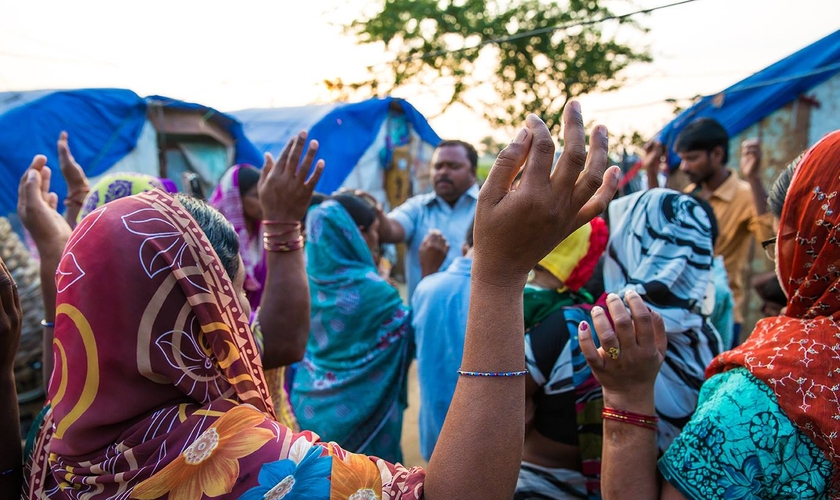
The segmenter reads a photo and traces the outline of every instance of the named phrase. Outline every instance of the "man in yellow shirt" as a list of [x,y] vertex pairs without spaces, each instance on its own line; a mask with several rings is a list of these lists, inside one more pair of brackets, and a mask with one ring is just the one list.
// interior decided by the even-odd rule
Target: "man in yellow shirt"
[[[721,124],[711,118],[701,118],[687,125],[676,139],[674,148],[681,159],[680,170],[687,174],[692,183],[684,191],[706,200],[711,204],[719,225],[719,234],[714,253],[723,257],[735,303],[734,316],[735,325],[733,339],[735,346],[740,340],[740,331],[746,298],[745,275],[753,238],[760,242],[773,237],[772,216],[767,212],[766,193],[760,179],[761,150],[759,140],[747,140],[742,145],[740,169],[744,179],[739,178],[738,174],[726,166],[729,158],[729,136]],[[644,161],[649,180],[656,179],[660,160],[664,153],[664,147],[657,143],[650,143]],[[657,186],[650,181],[649,186]]]

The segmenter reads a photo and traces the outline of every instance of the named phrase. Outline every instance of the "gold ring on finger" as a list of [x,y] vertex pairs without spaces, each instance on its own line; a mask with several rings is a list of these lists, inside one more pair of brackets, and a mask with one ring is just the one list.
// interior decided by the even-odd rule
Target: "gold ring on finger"
[[607,351],[607,352],[611,359],[616,360],[619,358],[620,353],[620,349],[617,347],[610,347]]

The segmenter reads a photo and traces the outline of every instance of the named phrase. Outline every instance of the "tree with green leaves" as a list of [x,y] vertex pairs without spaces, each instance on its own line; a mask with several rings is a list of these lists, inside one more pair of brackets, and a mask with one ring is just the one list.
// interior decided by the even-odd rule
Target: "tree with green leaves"
[[[603,0],[516,0],[504,1],[482,0],[385,0],[376,13],[351,23],[346,29],[363,44],[382,43],[396,56],[388,65],[393,84],[384,89],[377,78],[368,83],[374,93],[386,93],[405,84],[434,82],[452,88],[446,107],[458,102],[482,112],[494,126],[505,126],[521,122],[528,113],[536,113],[544,119],[553,133],[559,132],[563,108],[568,99],[597,90],[606,91],[617,89],[622,83],[621,71],[633,62],[648,62],[652,60],[647,48],[637,48],[620,42],[615,34],[617,25],[626,25],[639,32],[647,31],[629,16],[602,22],[592,21],[615,16]],[[478,105],[465,99],[467,90],[490,84],[496,95],[493,101]],[[480,74],[479,59],[495,61],[496,66],[489,81]]]

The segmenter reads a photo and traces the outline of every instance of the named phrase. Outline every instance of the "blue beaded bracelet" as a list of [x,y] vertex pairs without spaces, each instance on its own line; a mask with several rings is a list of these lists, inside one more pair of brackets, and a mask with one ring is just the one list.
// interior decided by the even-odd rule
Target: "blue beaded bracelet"
[[22,470],[22,466],[17,466],[10,469],[4,471],[0,471],[0,477],[18,473]]
[[468,371],[458,370],[457,373],[462,376],[479,377],[510,377],[523,376],[527,374],[528,370],[517,371],[507,372],[482,372]]

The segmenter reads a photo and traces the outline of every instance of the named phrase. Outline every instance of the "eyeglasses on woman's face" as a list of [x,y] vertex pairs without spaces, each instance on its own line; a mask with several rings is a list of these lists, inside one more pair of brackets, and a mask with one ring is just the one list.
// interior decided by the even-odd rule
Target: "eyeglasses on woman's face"
[[776,247],[777,237],[773,237],[761,242],[761,244],[766,256],[770,260],[775,261],[776,255]]

